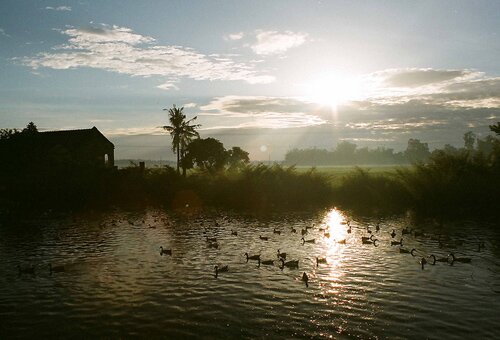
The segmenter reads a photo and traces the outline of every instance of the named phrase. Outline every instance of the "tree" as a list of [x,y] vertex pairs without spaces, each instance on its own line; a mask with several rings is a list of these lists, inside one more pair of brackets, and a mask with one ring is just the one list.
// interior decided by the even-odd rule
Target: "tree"
[[489,127],[491,131],[497,133],[495,134],[500,135],[500,122],[496,122],[498,123],[494,125],[490,125]]
[[14,135],[20,132],[16,129],[10,129],[6,128],[4,129],[0,129],[0,140],[5,140],[10,138]]
[[227,151],[227,160],[230,169],[237,169],[248,163],[249,163],[249,153],[245,151],[239,147],[233,147],[232,149]]
[[471,151],[474,149],[475,139],[476,141],[476,136],[472,131],[468,131],[470,132],[465,133],[463,138],[464,140],[464,146],[466,150]]
[[185,158],[186,166],[191,167],[195,164],[202,169],[206,169],[210,172],[214,172],[223,169],[227,161],[228,154],[223,145],[219,140],[212,138],[207,138],[205,139],[198,139],[194,140],[188,145],[187,145]]
[[184,107],[178,108],[174,104],[172,108],[168,109],[170,125],[161,126],[163,129],[169,132],[172,138],[172,148],[173,152],[176,152],[177,158],[177,171],[179,174],[179,168],[182,161],[183,167],[183,175],[185,175],[186,168],[182,159],[184,158],[187,145],[195,138],[199,138],[199,133],[195,130],[200,126],[199,124],[191,125],[191,124],[197,117],[191,119],[186,121],[186,117],[183,111]]
[[405,152],[405,154],[408,160],[413,163],[418,162],[424,162],[429,158],[430,154],[429,148],[427,143],[421,143],[420,140],[416,139],[409,139],[407,148]]

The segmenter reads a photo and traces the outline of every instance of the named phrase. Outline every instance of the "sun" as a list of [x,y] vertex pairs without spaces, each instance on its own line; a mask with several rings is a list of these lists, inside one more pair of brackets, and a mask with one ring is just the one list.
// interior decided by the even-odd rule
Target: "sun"
[[314,77],[309,81],[304,84],[304,97],[308,100],[315,103],[326,106],[329,106],[335,109],[339,106],[353,100],[360,98],[362,90],[360,82],[354,77],[331,72],[327,72],[327,73]]

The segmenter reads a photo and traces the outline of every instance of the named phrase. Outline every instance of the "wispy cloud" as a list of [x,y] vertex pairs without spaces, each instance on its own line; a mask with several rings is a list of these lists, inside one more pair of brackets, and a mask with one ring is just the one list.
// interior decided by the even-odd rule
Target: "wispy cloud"
[[183,77],[198,80],[241,80],[251,84],[269,83],[275,80],[274,76],[258,73],[251,64],[236,61],[233,57],[214,57],[200,53],[189,47],[155,44],[155,38],[138,34],[125,27],[101,25],[96,27],[76,28],[70,28],[60,31],[64,35],[69,37],[67,43],[54,48],[54,52],[40,53],[33,57],[25,57],[20,59],[23,64],[36,70],[42,67],[61,70],[86,67],[135,76],[147,77],[156,76],[163,78],[164,83],[157,87],[165,90],[176,89],[175,83]]
[[288,31],[281,32],[273,31],[269,31],[257,30],[256,33],[256,39],[255,43],[250,46],[255,53],[261,55],[268,55],[281,54],[292,48],[297,47],[305,43],[308,39],[308,35],[304,33],[300,33]]
[[46,10],[63,11],[70,11],[73,9],[69,6],[60,6],[56,7],[49,6],[45,7]]
[[236,32],[238,33],[233,33],[229,34],[223,38],[226,40],[230,40],[234,41],[236,40],[240,40],[245,36],[244,32]]
[[0,28],[0,36],[11,37],[9,34],[7,34],[3,28]]
[[327,123],[318,112],[321,108],[316,104],[304,101],[298,98],[284,97],[254,96],[225,96],[223,97],[217,97],[208,104],[200,107],[202,111],[201,116],[216,116],[228,118],[238,118],[243,121],[234,126],[230,119],[226,121],[226,127],[245,128],[251,127],[282,128],[300,127],[318,125]]

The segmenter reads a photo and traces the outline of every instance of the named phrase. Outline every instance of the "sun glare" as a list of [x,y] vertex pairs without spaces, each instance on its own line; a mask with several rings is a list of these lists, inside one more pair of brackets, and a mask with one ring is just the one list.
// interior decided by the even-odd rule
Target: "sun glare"
[[332,73],[328,73],[316,77],[304,84],[304,95],[308,100],[325,106],[329,106],[333,109],[340,105],[350,101],[358,99],[361,95],[361,85],[356,78]]

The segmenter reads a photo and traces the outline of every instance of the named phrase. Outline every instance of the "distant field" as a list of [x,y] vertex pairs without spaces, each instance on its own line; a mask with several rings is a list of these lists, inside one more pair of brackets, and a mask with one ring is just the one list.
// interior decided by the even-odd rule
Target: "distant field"
[[[331,177],[332,184],[336,184],[345,176],[356,169],[356,168],[360,168],[372,174],[392,174],[396,173],[396,170],[400,168],[407,168],[411,165],[364,165],[362,166],[319,166],[315,167],[315,171],[319,173],[325,174]],[[311,170],[312,166],[296,166],[297,172],[306,172]]]

